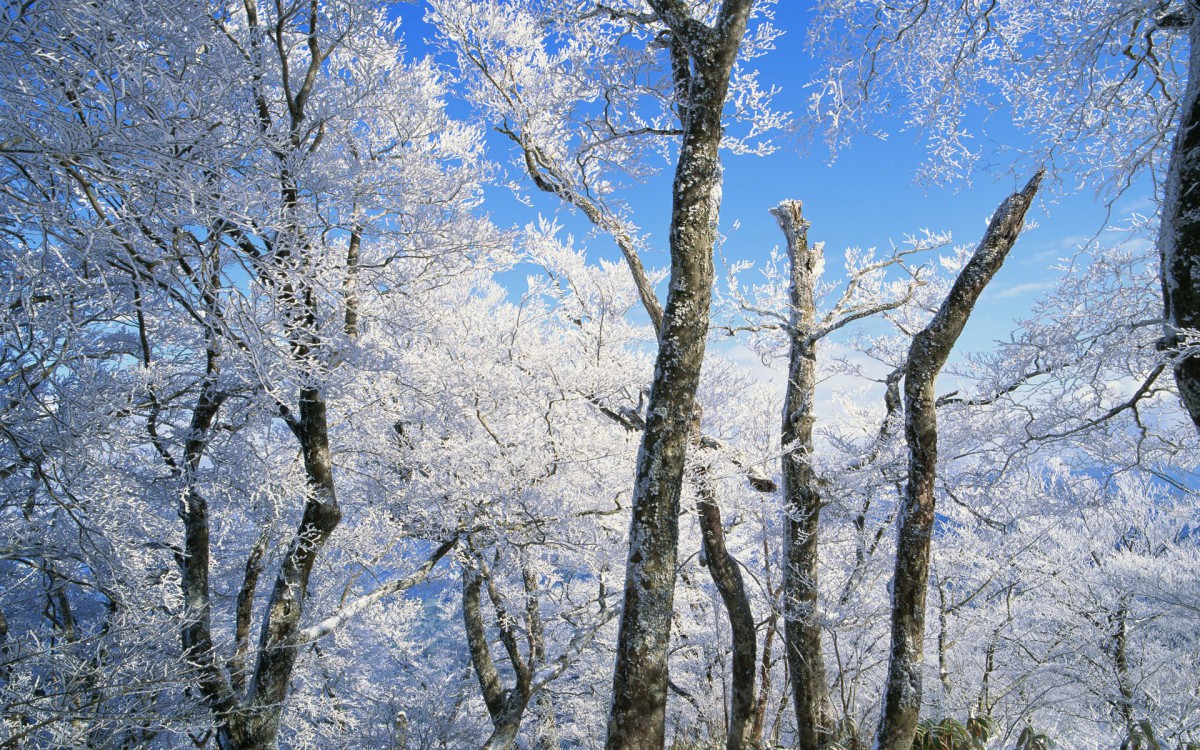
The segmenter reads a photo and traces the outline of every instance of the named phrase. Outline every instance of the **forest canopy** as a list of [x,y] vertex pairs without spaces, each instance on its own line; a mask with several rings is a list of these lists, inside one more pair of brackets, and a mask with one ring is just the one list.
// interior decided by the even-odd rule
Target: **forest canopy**
[[[400,4],[367,0],[13,0],[0,13],[0,745],[17,749],[764,750],[1195,750],[1200,734],[1200,0],[826,0],[792,4],[761,0],[437,0]],[[895,165],[937,195],[936,212],[887,229],[886,245],[834,247],[819,237],[853,237],[889,213],[874,185]],[[829,183],[733,178],[737,165],[767,162],[855,183],[836,227],[821,214]],[[1022,251],[1071,211],[1058,206],[1082,190],[1096,196],[1090,230],[1053,256]],[[955,223],[982,194],[989,215],[967,233],[915,228]],[[866,141],[889,163],[850,169],[845,157]],[[754,216],[770,233],[738,233]]]

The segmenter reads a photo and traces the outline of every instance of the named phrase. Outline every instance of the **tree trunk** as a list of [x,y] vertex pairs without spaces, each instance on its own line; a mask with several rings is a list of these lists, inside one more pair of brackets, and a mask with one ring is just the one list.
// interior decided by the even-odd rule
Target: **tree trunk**
[[[769,615],[759,670],[759,687],[750,738],[753,746],[762,746],[766,723],[766,715],[771,696],[772,685],[771,672],[774,640],[778,629],[778,615],[773,612]],[[773,601],[776,592],[770,592]]]
[[786,511],[784,549],[784,607],[786,654],[792,677],[792,690],[799,750],[816,750],[830,738],[831,711],[822,650],[822,642],[818,610],[818,534],[821,499],[812,465],[815,387],[817,380],[816,340],[812,335],[816,317],[814,295],[824,257],[819,246],[810,248],[807,238],[808,222],[803,218],[801,201],[785,201],[772,211],[786,237],[790,264],[790,357],[781,432],[783,489]]
[[[201,489],[198,473],[211,436],[210,431],[225,398],[217,386],[221,368],[221,347],[217,332],[210,328],[206,330],[205,373],[191,418],[182,468],[163,447],[159,449],[169,468],[182,474],[185,488],[179,512],[184,525],[184,553],[177,556],[181,571],[181,590],[185,607],[181,638],[185,658],[197,667],[200,695],[213,714],[217,728],[217,745],[222,750],[239,750],[247,745],[249,738],[238,700],[229,680],[218,661],[211,628],[210,568],[211,550],[207,499]],[[215,297],[206,290],[204,297],[207,312],[215,314]]]
[[1161,264],[1161,280],[1164,305],[1164,327],[1163,348],[1172,351],[1181,350],[1174,360],[1174,373],[1182,403],[1189,413],[1196,429],[1200,431],[1200,352],[1194,351],[1200,342],[1190,341],[1193,351],[1187,352],[1189,345],[1182,335],[1183,329],[1200,330],[1200,0],[1187,0],[1190,44],[1187,84],[1180,110],[1180,116],[1167,175],[1158,245]]
[[876,750],[911,750],[921,707],[925,625],[925,612],[931,543],[935,516],[935,483],[937,464],[937,431],[934,389],[937,376],[945,364],[982,291],[997,272],[1017,238],[1044,172],[1038,171],[1023,190],[1010,196],[996,211],[982,241],[929,325],[914,337],[907,357],[904,388],[906,413],[905,434],[909,452],[908,479],[900,513],[895,570],[892,586],[891,651],[881,721],[875,744]]
[[937,643],[938,673],[945,699],[948,701],[952,688],[948,663],[948,651],[949,645],[947,632],[949,613],[946,603],[945,583],[939,579],[937,586],[939,595],[938,608],[938,634]]
[[[522,658],[517,642],[518,634],[501,598],[489,571],[481,558],[477,557],[478,569],[463,568],[463,610],[468,646],[474,667],[494,729],[483,745],[481,750],[508,750],[515,742],[534,689],[533,680],[534,669],[544,661],[544,629],[536,596],[536,577],[526,562],[522,562],[522,575],[526,596],[525,606],[527,621],[529,648],[529,660]],[[491,656],[482,614],[480,590],[484,581],[494,609],[501,640],[516,676],[514,688],[505,689]],[[543,708],[550,708],[547,701],[539,704]],[[553,722],[552,709],[548,721]]]
[[1134,694],[1134,680],[1129,666],[1128,653],[1128,627],[1129,611],[1126,597],[1122,597],[1121,603],[1109,619],[1115,626],[1112,638],[1112,655],[1119,697],[1114,703],[1122,722],[1126,738],[1132,742],[1135,733]]
[[527,696],[523,695],[518,690],[508,691],[503,709],[493,720],[494,729],[480,750],[507,750],[514,745],[520,728],[524,712],[528,702]]
[[481,605],[481,589],[482,579],[478,571],[464,565],[462,573],[463,583],[462,605],[464,620],[466,640],[472,663],[490,717],[499,716],[503,710],[505,699],[505,691],[490,653]]
[[693,420],[693,406],[705,348],[713,275],[712,255],[720,204],[722,111],[732,69],[746,27],[752,0],[725,0],[712,29],[687,16],[684,4],[663,0],[652,0],[650,4],[670,30],[672,47],[688,50],[694,67],[675,76],[675,90],[686,93],[683,139],[674,180],[670,236],[671,278],[642,443],[637,463],[622,615],[619,627],[613,691],[606,750],[661,750],[665,740],[665,713],[668,685],[668,653],[676,568],[679,508],[686,450]]
[[543,690],[537,693],[534,710],[537,720],[533,745],[533,750],[560,750],[560,742],[554,706],[550,695],[547,691]]
[[12,663],[10,655],[11,649],[9,642],[9,627],[3,609],[0,607],[0,684],[7,684],[10,678],[12,669]]
[[482,746],[483,750],[507,750],[515,741],[529,697],[528,686],[519,679],[515,689],[505,689],[492,658],[482,613],[481,594],[483,575],[479,570],[463,567],[463,611],[467,642],[473,665],[493,727],[493,731]]
[[275,748],[287,691],[298,652],[293,640],[299,630],[307,595],[309,574],[323,545],[341,520],[341,513],[336,497],[329,441],[325,400],[319,389],[308,387],[300,391],[298,434],[308,486],[302,519],[286,553],[269,600],[260,636],[258,658],[250,690],[249,724],[256,739],[254,748]]
[[211,551],[207,499],[200,490],[196,475],[209,435],[209,430],[216,417],[222,400],[214,391],[217,372],[215,351],[210,348],[208,377],[201,390],[190,424],[190,436],[187,442],[184,472],[186,489],[180,512],[184,525],[184,552],[179,557],[181,568],[181,585],[185,609],[181,634],[184,657],[188,662],[198,666],[201,693],[213,709],[218,721],[224,721],[233,711],[233,697],[216,660],[211,631],[211,606],[209,576]]
[[[546,661],[545,628],[541,615],[538,596],[539,588],[538,578],[528,558],[522,557],[522,580],[525,593],[525,605],[531,673],[545,665]],[[534,731],[533,750],[559,750],[558,731],[554,703],[548,690],[544,688],[536,692],[533,710],[536,722]]]
[[731,672],[732,694],[726,744],[727,750],[743,750],[750,747],[754,726],[757,637],[756,625],[746,589],[736,560],[727,549],[720,509],[717,503],[706,471],[699,471],[698,476],[700,498],[698,513],[707,566],[727,611],[732,634],[732,667]]
[[346,268],[342,283],[344,314],[344,331],[348,339],[357,339],[359,332],[359,299],[357,289],[358,278],[360,267],[361,244],[363,229],[361,222],[361,210],[356,204],[355,208],[354,223],[351,232],[346,255]]

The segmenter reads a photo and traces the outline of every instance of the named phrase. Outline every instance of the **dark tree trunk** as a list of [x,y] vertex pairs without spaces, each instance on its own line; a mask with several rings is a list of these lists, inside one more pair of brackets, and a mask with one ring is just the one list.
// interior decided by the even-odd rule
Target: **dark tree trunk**
[[7,683],[11,675],[12,664],[10,654],[11,648],[8,641],[9,633],[9,629],[7,621],[2,608],[0,608],[0,683]]
[[[185,606],[181,637],[185,658],[196,667],[201,696],[212,712],[217,726],[217,743],[221,750],[237,750],[248,745],[249,737],[232,684],[219,663],[211,630],[210,566],[211,552],[207,499],[202,491],[199,470],[211,436],[211,430],[225,397],[217,386],[221,368],[221,351],[219,334],[210,327],[206,332],[205,374],[191,419],[181,468],[164,446],[159,446],[160,455],[172,470],[183,478],[184,488],[179,514],[184,526],[184,553],[178,556],[181,572],[181,589]],[[208,313],[217,316],[216,299],[207,289],[203,296]],[[212,287],[216,288],[217,279],[205,277]],[[152,426],[148,426],[153,440],[157,438]]]
[[262,559],[267,550],[268,537],[265,531],[260,536],[248,558],[244,569],[243,582],[236,599],[235,652],[228,665],[231,683],[235,692],[241,693],[245,688],[248,675],[248,658],[251,647],[251,630],[254,598],[258,581],[262,571]]
[[210,349],[209,378],[203,386],[190,422],[190,436],[186,448],[185,478],[186,488],[180,512],[184,525],[184,552],[181,556],[181,583],[185,608],[182,642],[185,659],[199,667],[201,692],[221,715],[232,711],[232,694],[216,661],[211,633],[211,611],[209,578],[210,542],[207,499],[201,491],[196,476],[208,437],[208,432],[220,407],[221,399],[215,392],[216,358]]
[[695,399],[706,342],[713,275],[712,255],[719,209],[721,170],[718,154],[722,131],[722,112],[730,75],[747,23],[752,0],[725,0],[712,29],[690,18],[686,6],[676,0],[651,0],[651,5],[670,31],[672,49],[687,51],[693,65],[675,73],[675,87],[686,103],[682,113],[684,133],[674,180],[670,236],[671,278],[642,443],[637,462],[623,607],[619,628],[612,703],[606,743],[607,750],[661,750],[665,740],[665,713],[668,685],[668,653],[676,568],[680,496]]
[[[1158,245],[1161,263],[1161,279],[1164,304],[1164,348],[1171,351],[1186,349],[1187,345],[1180,334],[1182,329],[1200,329],[1200,0],[1187,0],[1190,46],[1187,84],[1180,110],[1180,118],[1168,169]],[[1196,427],[1200,431],[1200,352],[1178,353],[1173,364],[1181,400]],[[1192,341],[1191,346],[1196,347],[1199,342]]]
[[1108,620],[1115,625],[1112,637],[1112,655],[1119,697],[1115,702],[1115,707],[1124,727],[1126,738],[1133,739],[1136,725],[1134,698],[1135,681],[1130,669],[1128,655],[1128,626],[1129,614],[1127,597],[1122,597],[1120,605]]
[[[535,668],[545,660],[544,629],[536,596],[536,579],[531,569],[523,562],[522,575],[526,595],[525,610],[529,649],[528,659],[521,655],[518,643],[518,633],[487,567],[477,555],[477,568],[463,568],[463,611],[468,647],[489,715],[494,729],[483,745],[481,750],[507,750],[515,743],[527,708],[535,690],[533,681]],[[504,686],[492,658],[481,608],[481,589],[484,583],[493,607],[500,639],[515,673],[515,685],[510,689]],[[538,701],[544,727],[553,736],[553,713],[548,701]]]
[[930,324],[915,336],[908,353],[904,387],[906,416],[905,434],[909,452],[909,469],[905,495],[900,512],[895,570],[892,585],[891,649],[881,722],[875,744],[876,750],[911,750],[921,706],[926,606],[930,553],[935,514],[935,484],[937,465],[937,430],[934,388],[937,376],[947,360],[982,291],[1001,266],[1019,234],[1025,216],[1044,174],[1040,170],[1021,191],[1010,196],[996,211],[981,242]]
[[762,746],[766,723],[766,714],[771,697],[772,683],[771,672],[774,640],[778,629],[778,617],[773,611],[768,619],[759,669],[759,684],[758,693],[750,737],[754,746]]
[[728,613],[732,636],[732,663],[731,674],[732,694],[726,744],[727,750],[743,750],[750,747],[754,726],[757,637],[757,630],[745,585],[736,560],[727,550],[721,513],[706,472],[698,472],[700,499],[698,513],[707,566]]
[[466,639],[473,666],[489,716],[496,717],[502,713],[505,701],[505,691],[491,655],[482,611],[481,596],[482,577],[477,570],[464,566],[462,573],[463,583],[462,605]]
[[799,750],[816,750],[830,738],[831,711],[822,650],[822,641],[818,610],[819,520],[821,500],[812,466],[815,388],[817,381],[817,341],[813,333],[816,319],[814,293],[823,259],[820,247],[810,247],[807,238],[808,222],[803,218],[801,201],[785,201],[772,211],[786,237],[790,264],[790,360],[782,422],[782,469],[785,509],[784,569],[783,578],[786,654],[792,678],[792,695],[796,719]]
[[341,512],[336,499],[329,442],[325,400],[316,388],[302,388],[300,393],[298,434],[308,485],[302,519],[286,553],[269,600],[260,636],[258,657],[250,689],[247,720],[255,740],[253,748],[273,748],[276,744],[282,713],[298,650],[293,640],[299,631],[307,596],[309,576],[320,550],[341,519]]

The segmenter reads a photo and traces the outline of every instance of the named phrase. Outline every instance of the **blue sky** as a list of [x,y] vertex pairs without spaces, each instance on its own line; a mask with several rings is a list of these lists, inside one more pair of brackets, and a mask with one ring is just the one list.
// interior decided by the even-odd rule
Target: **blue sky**
[[[918,185],[914,178],[926,155],[918,133],[900,131],[897,123],[875,123],[893,134],[886,140],[864,135],[832,162],[824,146],[787,133],[778,138],[779,151],[766,157],[724,155],[725,179],[721,224],[728,238],[722,252],[730,261],[763,259],[783,240],[768,210],[784,199],[801,199],[812,226],[809,239],[826,242],[827,274],[839,272],[841,251],[850,246],[885,247],[923,229],[952,232],[955,244],[978,242],[986,221],[1005,196],[1023,184],[1030,175],[1009,173],[1002,154],[984,160],[997,165],[993,171],[975,174],[971,182],[943,187]],[[988,349],[994,340],[1006,338],[1034,298],[1054,282],[1053,266],[1103,230],[1107,214],[1104,202],[1089,188],[1072,191],[1070,178],[1058,183],[1052,175],[1028,218],[1039,225],[1020,240],[1005,267],[985,293],[960,344],[959,351]],[[776,25],[786,31],[774,52],[759,60],[761,85],[780,88],[774,107],[794,113],[801,132],[807,92],[804,86],[816,65],[804,47],[804,30],[812,4],[785,1],[776,7]],[[668,265],[666,240],[670,213],[671,165],[665,165],[660,178],[625,189],[626,201],[637,208],[634,219],[649,236],[653,250],[643,258],[650,268]],[[522,205],[503,189],[490,190],[486,208],[500,224],[522,226],[542,214],[555,216],[580,240],[588,235],[591,227],[580,217],[563,212],[557,200],[530,189],[532,207]],[[426,52],[422,40],[433,32],[423,21],[423,3],[396,5],[408,49],[415,57]],[[973,128],[992,135],[997,141],[979,140],[986,154],[993,142],[1022,148],[1021,135],[1010,128],[1006,112],[996,112],[989,120],[969,123]],[[1112,211],[1113,222],[1133,211],[1152,213],[1151,191],[1145,179],[1125,193]],[[586,241],[591,255],[615,259],[619,254],[613,244],[600,236]],[[507,143],[497,136],[490,141],[496,161],[508,162]],[[505,276],[506,283],[523,286],[523,270]],[[470,117],[469,109],[456,104],[456,115]]]

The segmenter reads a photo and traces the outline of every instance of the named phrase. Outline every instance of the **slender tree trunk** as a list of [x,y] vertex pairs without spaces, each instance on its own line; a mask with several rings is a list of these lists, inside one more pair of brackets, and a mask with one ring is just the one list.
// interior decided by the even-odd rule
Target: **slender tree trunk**
[[[1168,170],[1158,244],[1161,263],[1161,280],[1164,303],[1164,336],[1161,345],[1168,350],[1186,349],[1188,345],[1181,334],[1184,329],[1200,330],[1200,0],[1186,0],[1189,20],[1190,49],[1187,84],[1180,110],[1180,117]],[[1181,400],[1196,427],[1200,431],[1200,351],[1176,354],[1174,372]],[[1200,343],[1193,340],[1189,344],[1195,349]]]
[[307,598],[309,576],[320,550],[342,518],[334,487],[325,400],[317,388],[301,388],[299,404],[299,438],[308,487],[302,519],[286,553],[269,600],[259,640],[259,654],[250,690],[249,722],[256,740],[251,748],[275,748],[288,688],[298,651],[292,640],[298,631]]
[[359,206],[355,206],[354,225],[351,232],[346,255],[346,268],[342,284],[343,289],[344,323],[344,330],[347,337],[351,339],[357,339],[359,332],[359,300],[357,288],[363,228],[361,223]]
[[[268,601],[260,633],[258,657],[248,690],[246,720],[254,740],[251,748],[269,750],[275,747],[289,686],[299,650],[297,640],[307,598],[310,573],[322,548],[342,518],[335,487],[326,402],[321,388],[310,380],[315,376],[313,358],[323,345],[318,313],[317,292],[307,274],[314,266],[313,248],[300,217],[300,190],[287,153],[275,152],[279,165],[279,181],[283,223],[272,242],[273,284],[275,296],[281,308],[293,358],[305,383],[299,389],[297,417],[287,416],[288,424],[299,443],[306,481],[303,515],[285,554]],[[306,145],[305,108],[312,89],[306,84],[287,98],[291,156],[310,153],[319,141]],[[307,22],[309,57],[306,80],[311,82],[331,49],[320,50],[317,32],[320,16],[316,4],[310,6]],[[356,225],[353,253],[358,254],[361,233]],[[347,334],[358,328],[355,320],[345,319]],[[352,295],[346,312],[355,309],[356,303]],[[357,259],[348,259],[348,264],[357,269]],[[287,75],[285,60],[281,60],[283,75]]]
[[949,644],[947,635],[948,619],[949,615],[946,604],[945,584],[939,579],[938,584],[939,599],[938,604],[938,636],[937,640],[938,672],[944,695],[948,701],[952,687],[948,662],[948,652]]
[[994,633],[985,650],[983,675],[981,679],[979,696],[976,707],[976,714],[980,716],[990,716],[992,708],[989,695],[991,674],[995,671],[995,664],[996,634]]
[[242,586],[240,587],[236,602],[235,639],[235,652],[227,665],[231,684],[236,693],[240,693],[245,689],[248,676],[248,659],[251,647],[251,634],[253,603],[258,581],[262,571],[262,559],[267,550],[268,536],[264,529],[247,559],[244,569]]
[[518,677],[518,685],[513,689],[505,689],[492,657],[482,614],[481,591],[483,576],[479,570],[463,568],[463,611],[467,642],[473,665],[493,727],[493,731],[482,746],[483,750],[507,750],[515,741],[529,697],[528,688]]
[[[522,580],[525,593],[525,605],[531,674],[546,664],[545,628],[541,615],[538,595],[539,587],[538,578],[527,557],[522,556]],[[533,709],[536,721],[534,733],[533,750],[559,750],[558,731],[554,704],[550,692],[544,688],[536,692]]]
[[757,630],[745,585],[736,560],[727,549],[721,515],[707,472],[701,469],[698,473],[700,500],[698,504],[698,513],[707,566],[727,611],[732,633],[732,667],[731,672],[732,694],[726,744],[727,750],[742,750],[750,746],[754,723],[757,638]]
[[1115,706],[1124,726],[1126,738],[1132,739],[1135,731],[1134,696],[1134,680],[1130,673],[1128,658],[1128,622],[1129,616],[1127,599],[1123,597],[1118,609],[1109,618],[1115,627],[1112,637],[1112,655],[1118,691],[1120,698],[1115,702]]
[[490,652],[482,613],[481,596],[482,579],[478,571],[464,566],[462,573],[463,582],[462,603],[466,640],[473,666],[489,716],[496,717],[502,712],[504,703],[504,689]]
[[911,750],[921,706],[924,659],[925,614],[931,544],[935,513],[935,484],[937,465],[937,430],[934,385],[982,291],[997,272],[1018,237],[1025,216],[1044,174],[1040,170],[1021,191],[1012,195],[997,209],[977,250],[957,278],[945,301],[928,326],[914,337],[907,357],[904,388],[906,413],[905,434],[910,456],[906,492],[899,515],[896,564],[892,586],[891,650],[881,721],[875,743],[876,750]]
[[10,653],[11,649],[9,642],[9,627],[3,609],[0,607],[0,683],[6,684],[10,678],[12,669]]
[[796,718],[799,750],[816,750],[828,740],[831,732],[831,710],[822,650],[822,640],[818,612],[819,520],[821,500],[812,466],[815,388],[817,380],[816,340],[812,335],[816,317],[814,292],[824,260],[820,246],[810,247],[801,201],[785,201],[772,211],[786,237],[790,264],[790,357],[782,424],[782,473],[786,514],[784,548],[784,607],[786,654],[792,675],[793,701]]
[[[211,435],[211,430],[225,398],[217,386],[221,368],[221,351],[219,334],[210,327],[206,331],[205,374],[191,419],[181,468],[165,448],[160,448],[161,454],[169,467],[181,473],[184,481],[184,492],[179,513],[184,525],[184,553],[178,556],[181,572],[181,588],[185,607],[181,638],[185,658],[197,667],[201,696],[212,712],[217,726],[216,740],[220,750],[239,750],[251,740],[240,709],[238,698],[218,661],[211,628],[211,606],[209,577],[211,552],[207,499],[201,489],[198,472]],[[208,314],[217,315],[215,298],[207,289],[203,296]],[[204,280],[211,281],[216,289],[216,279],[204,275]]]
[[201,491],[196,476],[208,437],[208,432],[220,407],[221,399],[215,392],[216,358],[210,349],[209,377],[202,389],[192,416],[186,451],[185,478],[186,487],[180,514],[184,523],[184,553],[181,557],[181,581],[185,607],[185,621],[182,631],[183,651],[188,661],[200,665],[201,691],[210,702],[225,700],[228,696],[216,663],[211,635],[211,611],[209,578],[210,542],[207,499]]
[[730,76],[747,23],[752,0],[725,0],[712,29],[687,16],[684,4],[667,0],[651,0],[651,5],[670,30],[672,49],[686,50],[693,64],[684,71],[676,70],[674,83],[686,103],[683,113],[684,133],[674,180],[670,236],[671,278],[643,439],[637,462],[622,614],[619,627],[612,702],[607,737],[606,750],[661,750],[665,740],[665,714],[668,686],[668,654],[676,568],[680,496],[695,399],[706,342],[713,273],[712,254],[719,211],[721,171],[718,152],[722,133],[722,113]]
[[772,684],[771,671],[774,641],[778,628],[778,617],[773,611],[767,622],[767,628],[764,638],[764,643],[759,670],[759,684],[758,693],[750,737],[752,746],[762,746],[763,739],[766,723],[766,714],[771,695]]
[[[536,579],[531,569],[523,562],[522,573],[526,596],[525,606],[528,632],[529,656],[527,661],[520,653],[513,619],[507,611],[489,571],[481,558],[477,558],[479,569],[463,568],[463,614],[469,652],[493,726],[493,731],[482,746],[482,750],[508,750],[515,742],[533,692],[533,677],[536,666],[544,661],[544,630],[536,598]],[[510,690],[504,687],[491,655],[482,614],[480,590],[484,582],[493,606],[501,640],[515,674],[515,685]],[[548,701],[539,701],[539,707],[548,708]],[[551,709],[549,721],[552,728],[553,714]]]

